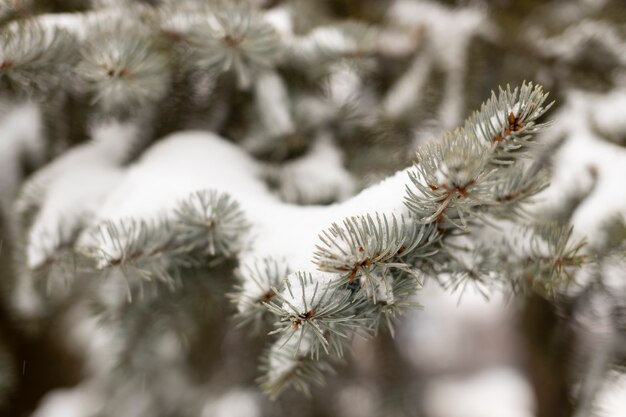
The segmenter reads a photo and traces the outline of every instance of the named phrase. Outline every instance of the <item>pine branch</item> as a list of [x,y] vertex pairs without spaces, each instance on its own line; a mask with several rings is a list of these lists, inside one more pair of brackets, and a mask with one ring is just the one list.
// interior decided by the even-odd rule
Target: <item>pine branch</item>
[[[581,267],[594,261],[594,256],[590,254],[583,254],[582,250],[586,243],[584,239],[573,239],[573,227],[556,223],[539,223],[526,228],[522,232],[522,238],[529,241],[529,245],[526,251],[518,249],[521,245],[514,240],[508,242],[507,249],[509,253],[520,253],[506,264],[508,267],[504,275],[507,279],[512,293],[527,293],[532,290],[547,298],[553,298],[575,283],[575,271]],[[518,250],[513,250],[514,246]]]
[[290,272],[285,261],[281,261],[271,258],[261,258],[249,263],[245,263],[235,271],[241,283],[235,286],[235,292],[228,296],[238,309],[234,320],[241,326],[250,324],[253,329],[260,330],[264,324],[271,325],[271,317],[265,305],[273,301],[277,294],[284,290],[284,282]]
[[307,395],[310,395],[310,384],[324,385],[326,375],[334,373],[334,365],[337,361],[327,356],[321,359],[315,359],[305,353],[293,355],[293,351],[298,342],[300,350],[307,343],[295,338],[291,338],[285,343],[281,340],[276,341],[262,356],[260,370],[262,374],[257,381],[261,387],[271,398],[276,399],[287,387],[291,386]]
[[247,88],[258,70],[272,68],[280,59],[284,50],[280,38],[272,26],[251,8],[239,3],[233,4],[229,3],[218,8],[213,8],[203,24],[194,25],[189,35],[189,41],[193,48],[193,56],[198,67],[212,71],[218,74],[232,70],[237,76],[240,87]]
[[99,27],[90,34],[90,38],[82,49],[82,58],[77,68],[77,72],[87,84],[89,89],[93,94],[93,101],[99,104],[105,112],[111,112],[117,114],[127,112],[161,100],[169,90],[170,72],[167,56],[163,51],[159,50],[152,40],[138,31],[132,31],[119,23],[114,23],[112,27],[105,27],[103,22]]
[[27,20],[15,22],[0,28],[0,88],[14,94],[25,94],[44,93],[61,86],[76,59],[76,40],[68,31],[56,28],[47,28],[35,21]]
[[97,227],[95,239],[98,246],[82,248],[81,251],[96,261],[97,268],[101,270],[120,269],[129,280],[137,276],[141,282],[155,280],[164,283],[172,289],[180,283],[179,270],[182,268],[205,265],[216,259],[234,257],[241,248],[240,237],[249,227],[237,203],[228,195],[209,190],[195,193],[180,202],[174,213],[174,217],[149,221],[132,219],[115,222],[108,221]]
[[350,338],[358,327],[358,319],[355,319],[355,310],[359,305],[359,300],[352,297],[352,292],[344,288],[339,287],[332,282],[332,276],[317,275],[314,279],[310,273],[302,273],[298,272],[289,276],[285,282],[285,288],[280,294],[276,291],[276,296],[274,300],[267,304],[267,308],[279,318],[276,330],[272,333],[284,333],[284,344],[292,338],[299,340],[295,345],[294,355],[299,354],[303,340],[307,340],[306,346],[303,350],[318,359],[321,349],[323,353],[342,356],[344,339]]
[[[464,289],[470,282],[486,295],[500,283],[502,268],[497,257],[501,255],[501,250],[479,246],[472,248],[455,248],[450,241],[453,236],[470,231],[470,225],[489,224],[489,217],[506,217],[518,219],[524,213],[521,204],[547,186],[544,173],[534,167],[525,166],[519,161],[530,156],[530,149],[534,144],[531,136],[546,126],[536,121],[548,109],[542,105],[547,97],[540,88],[525,83],[520,89],[501,90],[483,105],[480,111],[469,118],[464,127],[445,134],[442,139],[430,143],[418,151],[416,165],[407,172],[412,185],[406,187],[405,204],[410,213],[407,218],[377,214],[346,218],[342,225],[334,224],[320,235],[321,244],[316,247],[314,261],[320,271],[333,274],[329,276],[298,273],[287,280],[287,287],[267,306],[278,318],[276,333],[284,333],[285,343],[296,336],[296,355],[300,354],[301,340],[307,340],[305,352],[319,359],[320,354],[341,356],[344,344],[356,334],[367,335],[378,332],[381,326],[386,326],[393,334],[393,319],[406,308],[415,305],[410,298],[422,286],[417,276],[424,272],[440,275],[443,285],[451,290]],[[547,235],[555,252],[563,253],[563,239],[556,232]],[[560,281],[561,267],[546,270],[546,282]],[[307,379],[293,373],[287,374],[300,384]],[[580,247],[574,247],[566,258],[571,260]],[[287,387],[290,382],[283,377],[279,387]],[[308,332],[316,336],[309,343]],[[474,258],[466,262],[462,256]]]
[[0,26],[26,13],[31,6],[32,0],[4,0],[0,5]]
[[211,256],[217,256],[234,257],[241,248],[241,243],[238,239],[249,227],[237,202],[227,194],[221,194],[214,190],[196,192],[187,199],[180,202],[178,206],[174,211],[176,218],[173,225],[177,238],[180,252],[192,254],[201,258]]
[[442,140],[431,142],[418,152],[415,170],[409,173],[413,187],[407,187],[406,205],[424,224],[445,222],[464,230],[468,228],[468,221],[477,216],[478,212],[488,212],[490,207],[521,202],[545,188],[545,181],[540,180],[537,173],[527,169],[523,171],[520,181],[513,178],[521,175],[520,171],[507,168],[518,165],[520,159],[529,157],[530,148],[536,145],[532,136],[547,126],[537,121],[551,105],[543,106],[548,94],[543,93],[542,88],[528,83],[520,88],[501,90],[497,97],[494,92],[491,98],[474,114],[468,119],[463,127],[445,135]]
[[352,282],[358,277],[364,275],[369,276],[378,267],[404,269],[409,267],[406,263],[402,262],[401,257],[410,254],[414,256],[421,251],[426,257],[432,250],[432,243],[436,238],[433,227],[416,225],[412,222],[408,223],[402,216],[399,222],[394,214],[390,217],[376,213],[375,219],[370,215],[348,218],[343,221],[343,226],[334,223],[331,228],[320,235],[321,243],[314,254],[314,260],[320,271],[338,273],[347,282]]
[[338,24],[318,27],[307,34],[294,40],[289,50],[289,61],[304,68],[312,74],[325,74],[333,64],[342,63],[355,68],[366,68],[372,65],[371,59],[377,56],[377,44],[375,40],[378,35],[376,29],[357,21],[349,21]]

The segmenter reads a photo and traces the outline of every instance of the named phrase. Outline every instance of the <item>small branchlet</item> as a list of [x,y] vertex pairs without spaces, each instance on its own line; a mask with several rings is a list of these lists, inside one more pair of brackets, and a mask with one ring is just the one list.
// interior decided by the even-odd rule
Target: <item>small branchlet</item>
[[492,191],[491,201],[495,204],[490,204],[487,208],[493,216],[513,220],[528,217],[520,202],[529,202],[529,199],[545,189],[549,185],[547,173],[544,169],[531,175],[529,170],[516,166],[512,166],[506,176],[496,183]]
[[[312,275],[298,274],[290,276],[285,289],[267,307],[280,318],[276,332],[282,334],[283,344],[293,347],[295,353],[274,370],[269,366],[265,378],[281,390],[292,377],[301,383],[306,381],[298,375],[301,358],[310,367],[309,355],[316,360],[321,354],[341,354],[346,340],[358,330],[370,335],[385,325],[393,334],[393,319],[407,307],[414,306],[412,297],[422,284],[415,274],[416,266],[431,262],[428,271],[434,273],[444,287],[463,290],[470,282],[487,297],[487,291],[502,283],[501,248],[479,246],[467,248],[450,248],[442,239],[453,235],[450,228],[468,232],[470,224],[488,220],[486,214],[498,217],[520,217],[523,212],[520,204],[544,188],[546,181],[542,171],[515,163],[529,155],[532,135],[544,127],[536,121],[550,106],[543,106],[546,98],[540,87],[525,83],[521,88],[501,90],[498,96],[494,95],[466,123],[464,127],[446,134],[442,140],[431,142],[418,152],[415,169],[409,172],[412,186],[407,186],[406,205],[415,219],[408,224],[401,218],[379,214],[348,218],[340,225],[334,224],[320,235],[321,242],[314,253],[314,261],[320,271],[336,274],[338,279],[320,277],[313,281]],[[564,281],[560,276],[567,272],[566,264],[577,262],[578,245],[568,247],[569,234],[538,229],[529,258],[549,282]],[[545,242],[550,249],[546,255],[538,251],[538,241]],[[274,358],[282,348],[275,345],[270,352]]]
[[472,209],[489,203],[490,193],[496,181],[496,172],[489,164],[489,155],[475,136],[467,135],[462,130],[456,130],[445,135],[442,140],[431,142],[418,151],[414,172],[409,170],[409,176],[414,187],[407,186],[406,205],[423,224],[438,223],[446,220],[462,229],[466,228]]
[[485,143],[489,145],[492,153],[492,162],[496,164],[513,164],[518,158],[527,157],[528,148],[535,144],[532,136],[548,127],[548,123],[538,123],[538,119],[550,109],[553,103],[545,104],[549,94],[543,92],[542,86],[531,83],[523,83],[521,87],[517,87],[513,90],[507,85],[506,89],[500,88],[497,96],[493,91],[491,98],[484,103],[479,110],[467,119],[462,130],[467,133],[471,133]]
[[[105,222],[99,228],[103,242],[110,242],[114,251],[102,253],[108,265],[113,266],[123,265],[136,260],[144,260],[150,256],[158,256],[163,253],[173,239],[169,224],[166,220],[162,220],[153,222],[143,221],[136,221],[131,219],[127,221],[120,221],[116,223],[109,221]],[[122,246],[122,240],[127,241],[126,245]],[[145,250],[148,246],[152,250]]]
[[126,277],[136,276],[146,281],[157,280],[173,287],[179,282],[178,269],[206,264],[212,259],[234,257],[241,248],[241,237],[249,227],[238,204],[228,195],[209,190],[195,193],[179,203],[173,218],[163,218],[152,221],[130,219],[123,221],[102,223],[97,229],[99,233],[95,235],[97,247],[82,249],[89,256],[96,259],[98,269],[120,268]]
[[416,305],[410,299],[421,285],[410,265],[402,261],[405,256],[419,257],[433,254],[432,243],[436,241],[435,227],[421,225],[415,222],[406,223],[403,217],[378,215],[346,218],[342,225],[335,224],[320,236],[322,244],[318,246],[314,258],[322,274],[296,273],[289,276],[282,291],[276,291],[271,302],[267,303],[268,309],[278,317],[276,332],[282,335],[268,352],[263,369],[262,386],[273,397],[289,385],[307,393],[309,382],[322,382],[324,374],[333,369],[329,361],[333,357],[342,357],[347,343],[356,335],[369,336],[385,325],[393,335],[393,319],[405,308]]
[[[412,273],[402,271],[392,274],[387,270],[382,270],[380,279],[376,280],[378,287],[373,289],[379,293],[374,297],[367,295],[368,299],[373,299],[376,301],[367,303],[364,308],[358,315],[367,319],[370,332],[375,335],[382,329],[388,330],[393,337],[395,333],[394,321],[408,309],[412,309],[419,308],[419,304],[413,298],[422,285],[421,281]],[[368,286],[364,285],[365,292],[368,293]]]
[[0,28],[0,86],[10,92],[20,94],[29,94],[46,92],[59,86],[69,71],[76,59],[77,43],[74,37],[68,31],[57,28],[47,28],[33,21],[26,20],[12,23]]
[[358,21],[349,21],[336,25],[319,27],[294,42],[288,52],[292,62],[307,67],[308,71],[319,74],[327,72],[331,66],[340,63],[347,64],[352,68],[364,70],[372,66],[377,52],[377,45],[376,38],[378,34],[372,27]]
[[198,67],[220,73],[233,70],[237,76],[240,87],[247,88],[251,83],[253,74],[260,69],[272,68],[282,56],[284,49],[280,38],[274,28],[249,6],[239,3],[229,3],[219,8],[212,9],[205,22],[193,26],[189,35],[189,41],[192,46],[194,59]]
[[469,223],[493,207],[500,207],[505,204],[509,208],[535,194],[545,187],[545,179],[537,172],[521,169],[515,162],[528,157],[531,146],[535,144],[532,139],[534,134],[547,126],[536,122],[552,105],[544,105],[547,98],[541,87],[526,82],[520,88],[500,90],[498,97],[493,92],[491,98],[465,122],[464,127],[447,134],[440,140],[432,142],[418,152],[415,170],[408,172],[413,186],[407,186],[406,206],[424,223],[441,223],[445,221],[463,230],[467,230]]
[[252,323],[254,329],[259,329],[265,321],[269,323],[268,309],[264,305],[273,301],[277,294],[284,290],[284,282],[290,272],[285,262],[277,260],[273,258],[263,258],[241,265],[235,272],[241,282],[235,286],[235,292],[229,295],[230,299],[237,306],[237,313],[235,317],[236,322],[240,325],[245,325]]
[[402,269],[409,269],[408,265],[401,260],[403,256],[424,250],[430,252],[430,246],[434,238],[434,228],[406,222],[403,216],[398,220],[396,216],[376,213],[374,217],[370,215],[346,218],[342,225],[334,224],[320,235],[321,244],[317,245],[314,260],[320,271],[340,274],[345,282],[351,282],[363,275],[369,275],[378,267]]
[[[312,342],[306,339],[300,342],[297,348],[298,339],[292,338],[286,342],[280,338],[267,349],[261,360],[260,370],[262,376],[258,378],[258,382],[263,390],[273,399],[279,396],[282,391],[291,386],[306,395],[310,395],[310,383],[323,385],[326,375],[334,372],[333,362],[337,362],[337,359],[329,356],[315,359],[311,357],[305,349],[307,344]],[[299,348],[300,353],[292,353]]]
[[[533,290],[546,297],[552,298],[568,286],[574,283],[574,271],[587,263],[593,261],[593,256],[580,252],[587,242],[583,239],[573,241],[573,227],[554,223],[542,223],[523,229],[522,238],[529,240],[528,251],[516,260],[507,263],[508,269],[505,274],[508,278],[511,291],[515,293],[526,293]],[[505,246],[509,253],[518,253],[520,245],[514,241]],[[517,251],[513,251],[513,245],[517,247]]]
[[290,275],[285,282],[285,288],[280,293],[276,292],[274,300],[266,304],[267,308],[278,317],[277,329],[271,333],[282,333],[286,344],[290,340],[295,337],[298,341],[295,346],[294,355],[298,355],[303,340],[309,340],[310,335],[314,336],[306,347],[311,356],[318,358],[321,350],[326,354],[332,354],[336,356],[342,356],[344,343],[359,329],[360,321],[356,316],[356,311],[362,301],[352,297],[353,293],[349,290],[336,285],[332,276],[319,273],[314,276],[309,273],[296,272]]
[[458,292],[460,298],[468,287],[472,287],[482,295],[487,301],[493,290],[498,289],[501,282],[501,266],[498,264],[499,260],[498,251],[491,247],[480,244],[475,246],[459,248],[455,251],[446,251],[448,259],[437,270],[437,279],[443,288],[452,292]]
[[170,72],[167,56],[160,50],[156,46],[152,40],[139,31],[132,30],[119,23],[111,27],[102,27],[95,31],[82,50],[82,58],[77,68],[78,73],[93,93],[93,100],[107,112],[126,112],[158,101],[164,97],[169,90]]
[[213,257],[219,255],[230,258],[241,250],[241,242],[239,236],[250,228],[238,203],[229,195],[212,190],[195,192],[186,199],[180,202],[175,211],[175,217],[173,228],[176,235],[176,241],[180,252],[197,254],[201,257]]
[[[82,251],[87,255],[97,259],[97,269],[105,270],[118,267],[129,282],[134,277],[140,278],[140,282],[145,281],[161,281],[173,289],[179,282],[171,272],[172,260],[169,252],[173,246],[175,240],[169,220],[163,219],[154,221],[136,220],[131,219],[115,222],[107,221],[97,227],[99,244],[98,248],[88,248]],[[131,298],[130,289],[128,297]]]

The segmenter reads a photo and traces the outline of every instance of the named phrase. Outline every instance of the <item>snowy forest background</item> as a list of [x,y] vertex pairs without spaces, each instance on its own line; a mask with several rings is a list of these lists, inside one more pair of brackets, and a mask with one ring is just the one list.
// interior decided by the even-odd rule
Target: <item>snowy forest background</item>
[[[626,85],[626,6],[623,0],[441,0],[260,0],[238,1],[164,0],[0,0],[0,415],[41,417],[306,416],[543,417],[626,416]],[[492,235],[442,279],[419,279],[420,287],[406,297],[420,308],[389,309],[393,325],[334,348],[347,351],[340,363],[312,365],[310,395],[271,381],[285,363],[273,358],[271,314],[284,314],[284,304],[247,303],[246,277],[280,277],[309,262],[317,235],[344,217],[392,208],[396,191],[406,188],[394,173],[412,165],[421,146],[462,124],[500,86],[526,86],[539,83],[555,103],[539,121],[551,123],[534,136],[543,146],[531,156],[549,171],[550,186],[533,185],[538,193],[524,209],[530,218],[573,225],[571,241],[586,240],[568,259],[594,262],[566,266],[567,284],[548,282],[541,286],[497,285],[471,274],[482,267],[515,275],[500,265],[481,265],[485,248],[499,244]],[[159,257],[170,236],[169,224],[140,221],[190,195],[197,196],[176,209],[188,241],[172,259]],[[226,226],[198,245],[192,221],[200,203]],[[267,225],[256,231],[261,247],[248,250],[238,240],[254,222]],[[251,197],[239,202],[203,191],[207,183]],[[217,133],[203,144],[200,132],[176,143],[161,140],[169,134],[190,130]],[[273,200],[310,208],[301,211],[273,210]],[[98,221],[129,217],[139,221],[118,228]],[[281,253],[290,260],[250,260],[254,256]],[[320,205],[340,208],[329,216],[317,214]],[[372,293],[391,305],[389,294],[375,286]],[[304,317],[292,319],[285,328],[297,328]],[[112,252],[104,255],[83,249],[95,247]],[[509,131],[524,128],[509,118]],[[523,253],[523,243],[504,249]],[[256,293],[270,302],[275,293]]]

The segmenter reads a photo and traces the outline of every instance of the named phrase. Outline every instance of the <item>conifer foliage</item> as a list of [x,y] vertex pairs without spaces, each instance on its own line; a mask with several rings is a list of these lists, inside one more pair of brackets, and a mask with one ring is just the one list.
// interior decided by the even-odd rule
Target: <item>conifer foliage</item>
[[[253,384],[279,404],[289,387],[313,396],[351,361],[355,346],[397,334],[401,316],[418,307],[422,289],[432,284],[457,297],[475,289],[486,299],[503,295],[515,300],[539,300],[555,307],[581,299],[590,305],[610,294],[604,314],[612,342],[602,345],[604,362],[580,377],[579,414],[593,407],[600,382],[621,356],[618,341],[623,340],[623,294],[611,290],[612,268],[624,267],[624,222],[619,216],[606,220],[606,240],[589,242],[570,223],[573,213],[598,179],[591,169],[589,190],[559,197],[559,209],[541,207],[541,198],[560,191],[558,167],[549,158],[561,143],[551,138],[551,119],[558,134],[576,136],[568,130],[567,108],[578,105],[575,96],[559,95],[566,103],[556,113],[544,87],[531,81],[491,86],[491,95],[463,122],[465,88],[470,82],[469,43],[476,39],[497,49],[498,29],[480,8],[450,8],[431,2],[399,0],[383,6],[364,1],[152,1],[94,0],[59,13],[45,1],[10,0],[0,5],[0,111],[0,139],[16,137],[15,157],[33,172],[25,179],[11,171],[11,183],[0,191],[11,268],[0,266],[6,296],[1,300],[15,323],[27,322],[41,338],[48,319],[69,335],[62,348],[81,357],[80,378],[59,382],[75,386],[60,402],[84,415],[113,416],[221,415],[212,396],[226,385]],[[0,327],[0,402],[21,395],[12,349]],[[533,55],[547,67],[559,57],[559,37],[537,40]],[[436,137],[414,141],[415,129],[426,113],[436,114]],[[434,68],[446,80],[435,111],[426,111]],[[34,132],[32,140],[7,122],[24,111]],[[626,46],[617,35],[600,37],[609,52]],[[367,154],[382,142],[386,143],[370,169]],[[43,402],[35,416],[50,417],[54,406]],[[241,358],[255,354],[255,376]],[[603,132],[603,117],[589,117]],[[391,170],[384,165],[400,153]]]

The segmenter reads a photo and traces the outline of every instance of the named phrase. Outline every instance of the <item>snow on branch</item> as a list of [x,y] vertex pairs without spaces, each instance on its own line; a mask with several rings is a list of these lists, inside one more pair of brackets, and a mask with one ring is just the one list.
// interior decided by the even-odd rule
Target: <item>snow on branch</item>
[[249,227],[237,203],[228,195],[220,194],[213,190],[195,192],[186,199],[180,201],[174,210],[174,216],[147,220],[123,219],[115,222],[106,220],[91,233],[97,234],[93,238],[94,247],[81,247],[82,252],[95,260],[98,270],[120,268],[127,278],[134,276],[147,281],[157,280],[163,282],[172,288],[179,284],[178,268],[201,265],[217,257],[234,257],[241,248],[240,238]]
[[[306,391],[307,383],[321,380],[356,335],[369,337],[385,328],[392,332],[394,319],[413,304],[412,296],[421,288],[424,278],[456,270],[444,286],[463,289],[469,281],[488,288],[497,287],[505,269],[502,258],[513,264],[549,265],[536,272],[544,283],[560,282],[563,274],[587,261],[577,256],[580,246],[570,247],[570,235],[553,232],[524,235],[533,242],[547,242],[548,253],[530,249],[526,259],[503,258],[503,244],[459,246],[458,238],[475,233],[498,218],[521,216],[523,204],[546,185],[543,171],[526,162],[536,144],[533,136],[545,126],[539,119],[549,107],[541,87],[529,83],[515,89],[500,90],[459,128],[420,148],[415,164],[344,202],[328,206],[298,206],[281,201],[262,181],[263,166],[217,135],[201,132],[177,133],[157,143],[125,171],[125,175],[91,219],[75,245],[78,251],[91,254],[99,270],[120,270],[128,277],[137,277],[139,282],[154,280],[175,288],[185,280],[177,274],[181,267],[205,265],[217,257],[238,259],[240,284],[229,297],[236,306],[240,323],[262,328],[273,321],[273,341],[266,354],[262,386],[273,396],[290,385]],[[483,261],[467,260],[471,253],[481,253]],[[510,283],[507,288],[519,289]]]

